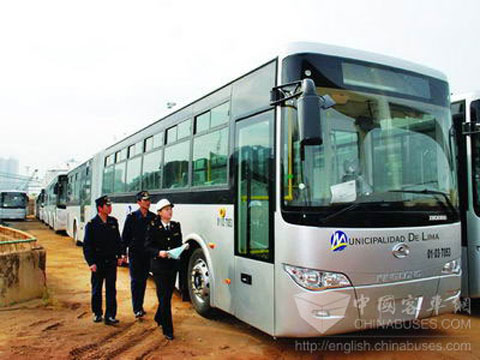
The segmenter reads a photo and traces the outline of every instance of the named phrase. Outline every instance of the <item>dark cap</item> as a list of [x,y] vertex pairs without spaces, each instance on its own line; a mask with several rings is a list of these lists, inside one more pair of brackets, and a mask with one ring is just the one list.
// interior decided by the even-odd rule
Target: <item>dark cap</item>
[[105,196],[100,197],[95,200],[95,202],[97,207],[101,207],[105,205],[111,205],[111,201],[109,197],[105,195]]
[[136,194],[136,199],[137,201],[144,200],[149,200],[150,198],[150,193],[149,195],[148,191],[141,191]]

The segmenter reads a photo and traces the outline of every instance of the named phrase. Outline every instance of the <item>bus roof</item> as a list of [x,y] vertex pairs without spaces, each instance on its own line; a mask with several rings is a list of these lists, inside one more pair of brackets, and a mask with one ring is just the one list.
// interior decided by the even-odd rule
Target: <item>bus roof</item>
[[454,102],[462,100],[468,100],[472,101],[478,99],[480,99],[480,90],[478,90],[476,91],[468,92],[466,93],[452,94],[451,98],[451,102]]
[[[447,77],[441,72],[419,64],[396,58],[375,53],[327,44],[307,42],[290,42],[281,48],[277,55],[280,60],[290,55],[305,53],[317,53],[326,55],[350,58],[403,69],[447,81]],[[163,112],[158,119],[154,121],[108,146],[94,155],[103,154],[105,150],[107,153],[117,146],[133,136],[158,123],[163,120],[168,118],[174,114],[181,111],[195,103],[228,86],[245,76],[253,72],[277,58],[272,58],[258,67],[253,69],[249,72],[237,76],[231,81],[209,92],[201,97],[186,102],[173,109]],[[84,162],[86,162],[92,159],[91,157]]]
[[446,75],[441,72],[426,66],[397,58],[371,52],[321,43],[303,42],[292,42],[287,45],[281,54],[281,58],[291,55],[303,53],[318,53],[326,55],[335,56],[359,60],[376,63],[407,70],[447,81]]

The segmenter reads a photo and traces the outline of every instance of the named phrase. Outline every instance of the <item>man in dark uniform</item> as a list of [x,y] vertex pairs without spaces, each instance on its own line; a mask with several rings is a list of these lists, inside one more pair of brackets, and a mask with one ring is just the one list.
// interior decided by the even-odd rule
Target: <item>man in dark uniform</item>
[[169,258],[168,251],[181,246],[182,244],[182,236],[180,223],[171,220],[173,205],[166,199],[161,199],[157,205],[157,216],[150,223],[147,230],[145,247],[147,252],[151,258],[151,268],[156,286],[156,291],[159,304],[154,318],[158,325],[162,327],[163,333],[166,339],[170,340],[174,339],[171,306],[171,300],[173,293],[177,272],[179,268],[180,261]]
[[122,234],[122,245],[124,255],[128,247],[128,253],[133,311],[136,318],[142,318],[146,313],[143,308],[145,291],[150,267],[150,259],[148,255],[145,251],[145,237],[148,224],[155,218],[155,214],[149,210],[151,204],[150,199],[150,194],[146,191],[141,191],[135,195],[139,209],[128,215],[126,219]]
[[106,195],[95,200],[98,214],[90,221],[86,224],[83,247],[84,257],[90,268],[91,272],[92,295],[91,300],[92,311],[94,314],[93,322],[101,322],[103,313],[102,306],[102,291],[103,283],[105,280],[106,292],[106,299],[105,324],[112,325],[119,322],[116,318],[117,305],[116,300],[116,285],[117,265],[121,265],[123,261],[120,235],[118,223],[116,218],[109,216],[112,210],[110,199]]

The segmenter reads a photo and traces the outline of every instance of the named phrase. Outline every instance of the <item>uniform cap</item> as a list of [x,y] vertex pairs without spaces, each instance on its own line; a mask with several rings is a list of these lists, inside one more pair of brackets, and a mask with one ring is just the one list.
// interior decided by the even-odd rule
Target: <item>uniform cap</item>
[[100,197],[95,200],[96,206],[99,207],[106,205],[110,205],[112,204],[110,199],[107,195]]
[[144,200],[148,200],[150,199],[150,195],[148,191],[141,191],[136,194],[136,199],[137,201]]
[[165,207],[167,206],[171,206],[173,209],[174,205],[168,200],[166,199],[162,199],[157,203],[156,207],[157,211],[159,211]]

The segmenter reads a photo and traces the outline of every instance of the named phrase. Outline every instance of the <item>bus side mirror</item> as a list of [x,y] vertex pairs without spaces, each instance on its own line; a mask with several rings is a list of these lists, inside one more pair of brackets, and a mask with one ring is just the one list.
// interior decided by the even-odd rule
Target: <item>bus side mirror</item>
[[322,145],[323,141],[322,132],[322,109],[327,109],[335,105],[335,101],[328,95],[322,96],[317,95],[316,86],[312,79],[307,78],[302,80],[301,87],[301,94],[297,101],[297,106],[299,126],[299,137],[301,146],[310,145]]
[[54,186],[53,193],[56,195],[58,195],[59,191],[59,185],[57,182]]

